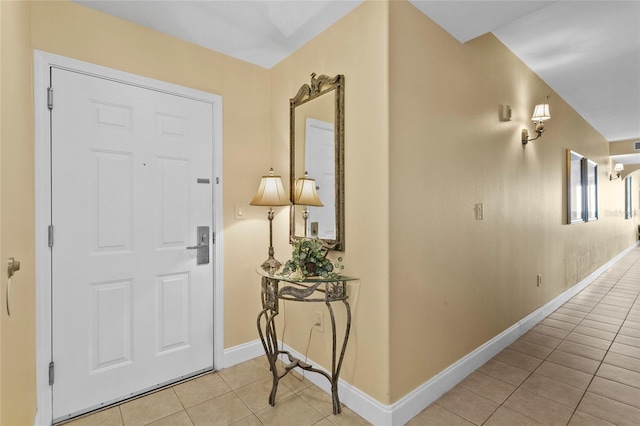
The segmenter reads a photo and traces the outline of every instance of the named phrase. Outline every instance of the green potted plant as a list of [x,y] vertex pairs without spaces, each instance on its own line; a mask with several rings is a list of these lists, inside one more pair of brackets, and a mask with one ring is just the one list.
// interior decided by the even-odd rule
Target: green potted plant
[[338,272],[345,268],[341,264],[342,258],[340,257],[334,262],[327,258],[328,249],[323,245],[321,240],[317,238],[302,238],[293,242],[292,258],[286,261],[282,272],[286,277],[297,273],[304,278],[313,276],[317,276],[325,278],[335,278],[339,276]]

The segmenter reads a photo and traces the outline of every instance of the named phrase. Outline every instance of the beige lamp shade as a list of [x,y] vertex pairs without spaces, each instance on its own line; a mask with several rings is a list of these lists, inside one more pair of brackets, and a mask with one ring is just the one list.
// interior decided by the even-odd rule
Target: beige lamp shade
[[316,188],[316,184],[315,179],[309,178],[306,172],[304,177],[297,180],[295,188],[294,200],[294,204],[298,205],[315,206],[322,207],[323,205],[317,193]]
[[258,190],[249,205],[258,206],[282,206],[290,204],[289,198],[285,192],[281,178],[279,175],[275,175],[272,167],[268,176],[262,176],[262,178]]
[[545,121],[551,118],[550,115],[549,109],[549,105],[547,104],[539,104],[535,106],[535,107],[533,115],[531,119],[533,121]]

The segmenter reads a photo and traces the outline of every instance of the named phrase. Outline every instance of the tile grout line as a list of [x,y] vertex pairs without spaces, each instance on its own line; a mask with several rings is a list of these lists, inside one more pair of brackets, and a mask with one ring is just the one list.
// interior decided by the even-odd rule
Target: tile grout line
[[[196,425],[195,424],[183,402],[176,391],[175,388],[176,385],[172,385],[171,388],[176,396],[182,407],[182,411],[184,411],[192,425]],[[192,379],[196,381],[197,378]],[[202,375],[201,375],[197,377],[202,377]],[[169,417],[168,415],[164,418]],[[187,382],[182,382],[185,383]],[[160,420],[162,419],[157,419]]]

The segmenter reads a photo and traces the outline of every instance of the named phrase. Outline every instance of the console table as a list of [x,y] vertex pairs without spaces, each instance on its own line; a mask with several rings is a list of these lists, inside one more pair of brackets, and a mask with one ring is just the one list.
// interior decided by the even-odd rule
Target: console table
[[[262,310],[257,317],[257,326],[261,341],[268,359],[273,378],[273,384],[269,399],[269,405],[274,405],[279,380],[296,367],[321,374],[328,379],[331,385],[331,390],[333,406],[333,414],[339,414],[341,410],[338,394],[338,380],[349,336],[351,323],[351,314],[346,287],[346,283],[357,278],[341,276],[334,278],[310,277],[303,279],[296,279],[278,274],[272,275],[258,267],[257,272],[261,277],[262,288],[261,292]],[[330,374],[311,365],[295,357],[288,351],[278,349],[275,318],[279,313],[279,300],[286,300],[300,302],[308,302],[325,303],[330,314],[332,337],[332,365]],[[332,302],[341,301],[345,306],[347,317],[345,333],[339,356],[337,356],[337,346],[336,326]],[[280,354],[284,354],[289,358],[289,362],[280,373],[277,367],[277,359]]]

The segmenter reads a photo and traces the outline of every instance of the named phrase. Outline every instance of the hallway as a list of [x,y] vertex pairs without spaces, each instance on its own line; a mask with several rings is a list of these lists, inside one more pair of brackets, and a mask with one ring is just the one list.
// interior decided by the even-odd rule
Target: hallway
[[[432,425],[638,425],[640,419],[640,247],[637,247],[583,290],[511,345],[485,364],[411,420],[409,426]],[[271,381],[266,359],[258,358],[215,373],[208,374],[68,423],[69,426],[98,425],[296,425],[361,425],[369,424],[346,407],[338,417],[331,414],[331,398],[302,377],[286,377],[281,385],[276,406],[268,407],[267,400]]]

